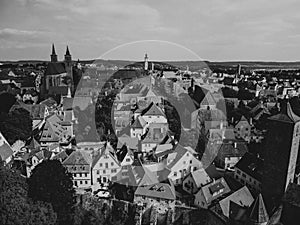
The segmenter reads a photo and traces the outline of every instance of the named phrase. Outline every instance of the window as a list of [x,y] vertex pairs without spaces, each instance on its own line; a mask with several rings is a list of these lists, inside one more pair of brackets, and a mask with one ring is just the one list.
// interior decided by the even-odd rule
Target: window
[[174,172],[174,176],[177,176],[177,172]]
[[242,177],[246,178],[246,173],[245,175],[243,172]]
[[80,184],[82,184],[82,181],[80,181]]
[[103,174],[106,174],[106,170],[103,170]]
[[111,162],[111,166],[115,165],[113,164],[115,163]]
[[126,162],[130,162],[130,158],[126,158]]
[[108,163],[105,163],[105,168],[108,168]]
[[190,164],[192,164],[192,160],[190,160]]
[[85,181],[85,184],[88,184],[88,181]]
[[82,177],[82,174],[80,172],[80,177]]
[[99,165],[101,168],[103,166],[101,162]]
[[107,178],[105,177],[103,177],[103,182],[107,182]]
[[98,169],[97,172],[98,176],[100,172]]
[[74,181],[74,185],[77,186],[77,181]]
[[237,174],[241,174],[241,171],[239,170],[237,170]]
[[117,169],[111,169],[111,173],[116,173],[117,171]]

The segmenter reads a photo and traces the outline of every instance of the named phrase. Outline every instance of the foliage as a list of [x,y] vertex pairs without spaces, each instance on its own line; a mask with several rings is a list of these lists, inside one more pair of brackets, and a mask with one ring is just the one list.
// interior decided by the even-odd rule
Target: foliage
[[35,201],[42,201],[47,202],[52,204],[54,210],[57,214],[58,224],[72,224],[72,219],[74,210],[75,200],[75,191],[73,187],[72,176],[62,165],[58,160],[47,160],[37,165],[33,171],[31,176],[28,181],[29,187],[28,195]]
[[0,113],[0,130],[3,134],[9,143],[12,144],[16,141],[18,140],[22,140],[24,141],[28,139],[31,135],[32,131],[32,120],[28,112],[24,109],[20,108],[8,113],[8,114],[4,113]]
[[1,103],[0,112],[8,113],[13,104],[15,103],[16,99],[13,94],[7,93],[6,92],[1,94],[0,95],[0,101]]
[[56,215],[53,210],[51,205],[43,202],[34,202],[30,200],[27,196],[28,187],[25,179],[17,172],[4,167],[0,165],[0,224],[11,225],[54,225],[56,222]]

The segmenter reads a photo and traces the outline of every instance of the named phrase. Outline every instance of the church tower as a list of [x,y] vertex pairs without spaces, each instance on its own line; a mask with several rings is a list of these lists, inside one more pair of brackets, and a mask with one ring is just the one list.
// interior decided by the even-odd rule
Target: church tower
[[51,59],[51,62],[57,62],[58,61],[56,52],[55,51],[55,47],[53,43],[52,46],[52,54],[50,55]]
[[144,70],[146,70],[147,72],[148,68],[148,56],[146,52],[144,59]]
[[267,208],[271,209],[278,204],[278,202],[282,197],[286,190],[289,183],[293,183],[295,178],[295,174],[300,138],[300,117],[294,113],[289,102],[283,102],[281,105],[281,112],[278,114],[269,118],[268,131],[266,138],[264,157],[264,167],[262,181],[262,192],[264,197],[265,197]]
[[64,58],[65,67],[67,76],[71,78],[71,85],[72,87],[71,88],[73,92],[73,76],[72,65],[73,67],[72,62],[72,57],[69,50],[68,46],[67,45],[66,52]]

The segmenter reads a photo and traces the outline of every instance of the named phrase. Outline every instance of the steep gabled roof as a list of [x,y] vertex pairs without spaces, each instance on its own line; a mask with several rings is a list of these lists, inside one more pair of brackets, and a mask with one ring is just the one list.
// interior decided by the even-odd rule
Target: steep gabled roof
[[163,112],[156,104],[152,103],[151,102],[151,107],[150,105],[149,109],[145,110],[146,111],[142,113],[142,116],[165,116],[165,114]]
[[207,92],[204,98],[201,102],[200,105],[209,105],[207,106],[212,105],[216,105],[216,102],[210,91],[207,91]]
[[218,153],[217,157],[222,160],[224,160],[226,156],[227,157],[241,157],[247,152],[248,152],[247,144],[243,142],[235,142],[236,144],[236,149],[233,143],[227,142],[223,142],[218,152]]
[[[213,201],[221,196],[230,192],[231,191],[228,185],[223,177],[213,182],[206,185],[201,188],[207,204],[209,204]],[[224,191],[221,191],[222,190]]]
[[146,124],[146,121],[140,116],[138,117],[137,117],[133,124],[132,123],[131,128],[144,128]]
[[46,121],[42,129],[42,131],[40,135],[40,140],[38,141],[43,142],[57,142],[59,141],[59,137],[58,134],[55,133],[49,121]]
[[129,184],[133,186],[145,186],[159,183],[157,176],[142,164],[140,160],[136,156],[131,166],[130,165],[128,169],[129,179]]
[[94,158],[92,164],[92,168],[94,168],[94,167],[103,156],[108,156],[114,160],[117,165],[120,165],[120,163],[117,158],[117,156],[118,155],[114,154],[114,150],[111,145],[107,142],[106,144],[99,154]]
[[237,204],[242,207],[249,207],[254,201],[254,199],[251,194],[249,190],[246,186],[244,186],[238,190],[227,197],[221,200],[219,203],[221,207],[222,211],[225,216],[229,218],[230,212],[230,202],[233,202]]
[[27,146],[28,148],[33,149],[37,149],[41,147],[38,141],[33,137],[32,136],[31,140]]
[[263,161],[263,160],[248,152],[247,151],[244,155],[235,166],[235,167],[239,169],[250,176],[261,182],[262,180]]
[[178,144],[175,149],[171,154],[175,154],[175,158],[170,162],[171,163],[166,166],[171,169],[172,167],[176,165],[181,158],[188,152],[189,152],[189,151],[179,144]]
[[251,205],[250,209],[249,222],[253,224],[265,224],[269,221],[269,217],[261,194],[259,194],[257,198],[255,200],[253,204]]
[[89,152],[84,150],[77,150],[73,152],[72,152],[64,162],[63,160],[63,165],[91,165],[92,159],[92,158]]
[[65,64],[62,62],[52,62],[48,63],[48,64],[47,68],[45,72],[45,76],[52,75],[58,75],[64,73],[66,73]]

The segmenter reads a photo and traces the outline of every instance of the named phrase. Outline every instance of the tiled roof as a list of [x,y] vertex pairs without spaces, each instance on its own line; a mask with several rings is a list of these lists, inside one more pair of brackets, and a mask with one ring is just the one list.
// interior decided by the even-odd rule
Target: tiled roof
[[235,167],[239,169],[245,173],[259,181],[262,181],[262,174],[263,160],[259,158],[248,152],[244,154],[244,155],[235,166]]
[[[221,178],[217,180],[202,187],[203,194],[208,205],[209,204],[213,202],[211,201],[213,201],[221,196],[230,192],[231,191],[228,185],[224,179],[225,178]],[[221,191],[222,190],[224,191]],[[215,194],[216,193],[218,194]]]
[[31,140],[27,146],[27,147],[31,149],[35,149],[40,148],[40,145],[38,141],[33,137],[32,139],[31,137]]
[[172,154],[175,154],[175,157],[170,164],[169,163],[167,167],[171,169],[172,167],[178,163],[178,162],[187,151],[188,153],[188,150],[184,148],[184,147],[179,144],[178,144]]
[[59,135],[55,133],[49,121],[46,121],[42,129],[42,132],[41,132],[39,141],[42,142],[58,142],[59,140]]
[[196,184],[197,189],[198,188],[202,185],[204,185],[210,182],[211,180],[211,179],[205,170],[205,169],[202,168],[195,171],[193,171],[192,170],[191,175],[194,180]]
[[230,202],[233,202],[243,207],[248,207],[253,203],[254,199],[251,194],[249,190],[245,185],[244,187],[243,187],[220,201],[219,203],[221,207],[222,211],[225,216],[229,218],[230,210]]
[[204,98],[201,102],[200,105],[215,105],[216,103],[216,102],[210,91],[207,91],[207,92]]
[[68,157],[68,155],[65,150],[64,150],[60,152],[55,155],[52,159],[54,160],[58,160],[62,162]]
[[236,143],[236,147],[235,149],[234,143],[226,142],[224,143],[222,143],[222,144],[218,152],[218,153],[217,157],[222,160],[226,159],[224,158],[227,157],[242,157],[248,150],[246,143],[242,142],[234,142]]
[[155,184],[147,186],[140,186],[136,189],[135,194],[135,195],[139,196],[143,196],[153,198],[165,199],[170,200],[175,200],[176,198],[175,189],[171,185],[164,183],[157,183],[159,184]]
[[48,75],[57,75],[59,74],[66,73],[65,64],[62,62],[50,62],[49,64],[48,62],[47,68],[45,72],[46,77]]
[[129,184],[135,186],[145,186],[159,183],[157,176],[144,166],[138,158],[134,158],[134,160],[132,164],[128,169],[129,177]]
[[151,103],[149,108],[145,110],[142,114],[142,116],[165,116],[165,114],[163,112],[156,104],[152,103]]
[[69,156],[64,162],[63,160],[63,165],[91,165],[92,159],[91,155],[89,151],[81,150],[77,150],[73,152],[72,152]]
[[144,128],[146,124],[146,121],[140,116],[138,117],[137,117],[133,124],[130,126],[133,128]]

